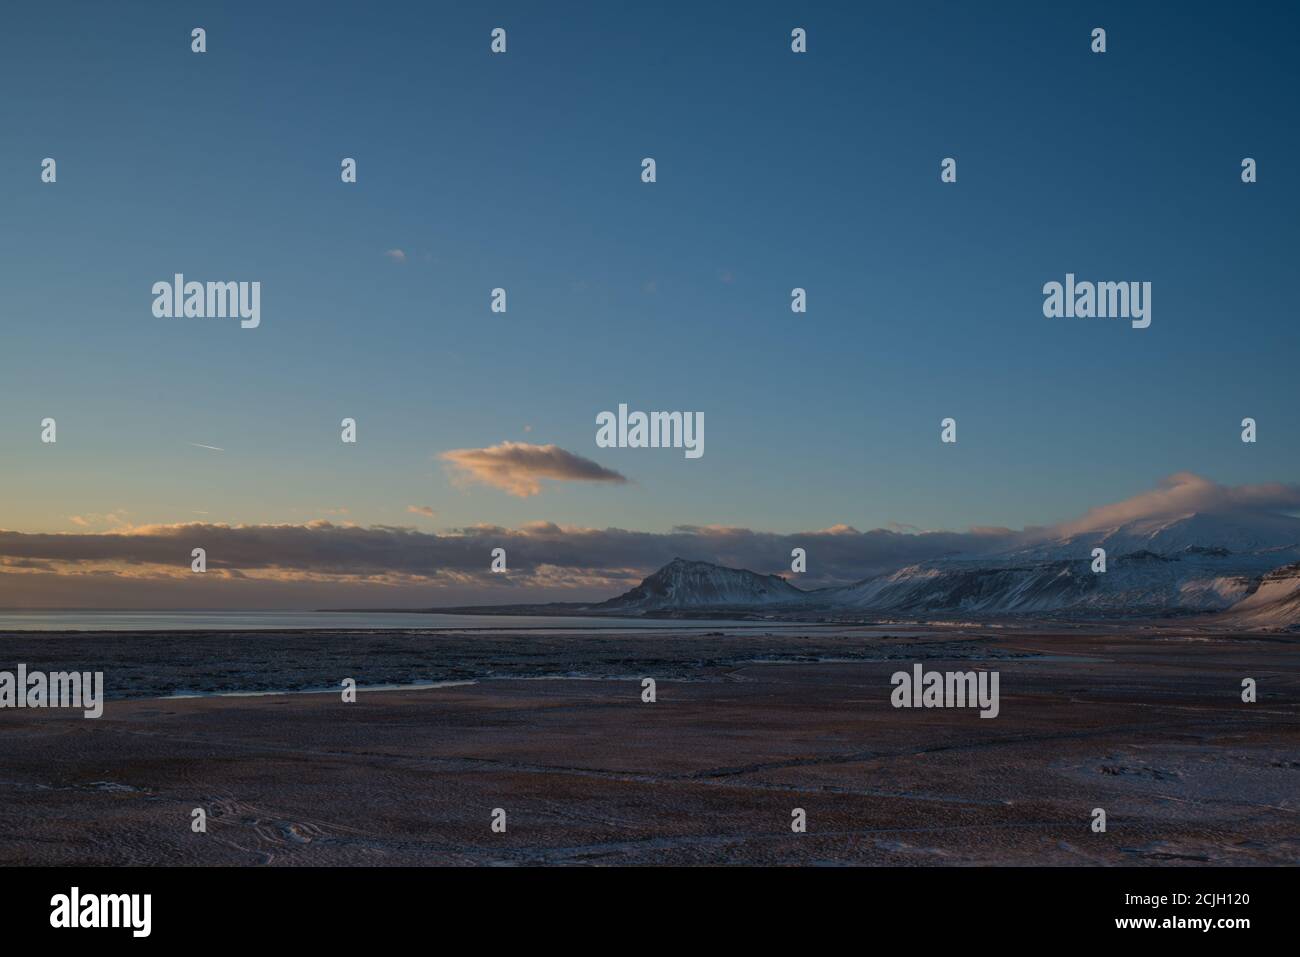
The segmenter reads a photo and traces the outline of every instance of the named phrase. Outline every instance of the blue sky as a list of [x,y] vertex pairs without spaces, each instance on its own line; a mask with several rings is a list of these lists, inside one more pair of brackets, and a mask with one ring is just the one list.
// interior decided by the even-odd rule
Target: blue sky
[[[8,9],[0,39],[1,100],[0,357],[0,529],[71,531],[70,516],[116,515],[129,523],[297,523],[336,515],[361,524],[420,524],[429,529],[536,522],[663,531],[682,524],[725,524],[780,531],[906,523],[929,529],[1047,524],[1140,492],[1184,469],[1226,484],[1298,480],[1295,368],[1296,136],[1295,12],[1280,5],[1110,4],[492,4],[54,4]],[[450,481],[439,454],[506,442],[552,443],[627,475],[629,484],[553,482],[533,498]],[[262,325],[153,318],[150,285],[178,271],[193,279],[261,281]],[[1153,324],[1043,318],[1041,286],[1070,270],[1082,279],[1151,281]],[[617,406],[703,411],[707,452],[596,448],[594,415]],[[40,445],[37,423],[48,414],[60,423],[57,446]],[[341,417],[359,420],[359,444],[339,443]],[[509,53],[489,54],[489,30],[507,28]],[[959,443],[940,445],[939,420],[958,419]],[[359,183],[340,183],[341,157],[358,159]],[[790,313],[791,287],[808,289],[809,313]],[[1259,420],[1259,443],[1239,442],[1241,418]],[[790,53],[792,27],[808,29],[809,54]],[[508,314],[488,311],[492,287],[508,289]],[[1108,53],[1089,52],[1092,27],[1108,29]],[[39,182],[43,157],[58,159],[58,184]],[[1259,183],[1240,182],[1242,157],[1259,161]],[[958,183],[940,183],[939,161],[957,158]],[[189,52],[193,26],[207,29],[208,53]],[[657,159],[658,183],[639,181],[643,156]],[[407,513],[412,504],[436,509],[433,521]]]

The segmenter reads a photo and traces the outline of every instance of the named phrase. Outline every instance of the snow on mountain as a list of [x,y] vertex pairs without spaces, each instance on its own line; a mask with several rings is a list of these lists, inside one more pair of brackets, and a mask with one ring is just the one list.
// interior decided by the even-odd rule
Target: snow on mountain
[[824,593],[837,607],[904,614],[943,611],[989,612],[1026,612],[1055,610],[1079,600],[1097,584],[1080,563],[1062,562],[996,565],[972,562],[943,562],[914,565],[849,586]]
[[1223,618],[1232,624],[1253,627],[1294,627],[1300,625],[1300,561],[1276,569],[1263,576],[1257,589],[1232,606]]
[[[1034,541],[1011,551],[977,558],[947,559],[913,564],[845,586],[803,591],[778,576],[676,559],[621,596],[588,608],[591,612],[634,613],[707,609],[796,610],[809,612],[914,615],[959,613],[979,615],[1033,615],[1095,618],[1231,612],[1234,620],[1262,625],[1300,623],[1300,518],[1242,510],[1233,512],[1184,514],[1173,518],[1135,520],[1112,527]],[[1092,572],[1092,550],[1100,546],[1108,552],[1105,572]]]
[[[936,561],[909,566],[835,591],[832,600],[843,607],[902,614],[944,612],[1110,616],[1224,611],[1248,596],[1264,575],[1286,562],[1300,558],[1300,519],[1274,512],[1241,509],[1132,520],[1116,525],[1033,540],[1014,549],[967,560]],[[1107,552],[1106,572],[1092,572],[1092,551],[1099,546]]]
[[676,558],[624,594],[594,606],[590,610],[633,611],[678,610],[726,607],[746,608],[806,604],[810,594],[791,585],[780,577]]
[[839,590],[832,598],[837,606],[901,614],[945,612],[1000,614],[1063,614],[1100,616],[1224,610],[1249,593],[1254,577],[1266,567],[1252,562],[1248,570],[1225,555],[1190,553],[1166,557],[1146,550],[1110,558],[1105,573],[1093,573],[1090,559],[1032,562],[944,562],[913,566]]
[[1146,518],[1029,543],[1008,554],[1020,558],[1057,559],[1088,557],[1094,547],[1103,547],[1112,555],[1149,551],[1163,556],[1200,550],[1225,551],[1235,554],[1266,553],[1280,555],[1274,565],[1285,563],[1290,555],[1300,559],[1300,518],[1274,512],[1240,509],[1232,511],[1209,513],[1193,512],[1172,517]]

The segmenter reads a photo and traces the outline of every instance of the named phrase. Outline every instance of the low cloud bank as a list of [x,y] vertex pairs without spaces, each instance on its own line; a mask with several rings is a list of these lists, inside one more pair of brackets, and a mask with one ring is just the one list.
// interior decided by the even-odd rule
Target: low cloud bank
[[[677,556],[769,573],[788,574],[791,549],[807,550],[810,570],[794,580],[805,589],[852,581],[921,561],[994,553],[1053,536],[1074,534],[1146,518],[1163,518],[1196,511],[1282,511],[1300,508],[1300,485],[1271,484],[1227,487],[1181,472],[1147,493],[1088,511],[1081,519],[1052,527],[1018,531],[1002,528],[978,528],[960,532],[877,529],[863,532],[846,525],[791,534],[718,526],[682,526],[665,533],[569,527],[541,521],[515,528],[480,525],[435,534],[408,527],[343,525],[321,520],[301,525],[230,525],[207,523],[140,526],[97,533],[44,534],[0,531],[0,604],[10,607],[176,607],[199,599],[209,607],[302,607],[309,604],[363,603],[416,605],[555,600],[588,600],[609,597]],[[480,467],[521,488],[568,454],[551,446],[529,446],[545,453],[540,460],[527,450],[452,460],[471,468]],[[593,463],[555,466],[600,481],[624,480]],[[507,549],[509,574],[490,573],[490,552],[498,546]],[[190,572],[191,549],[206,549],[208,572],[202,576]]]

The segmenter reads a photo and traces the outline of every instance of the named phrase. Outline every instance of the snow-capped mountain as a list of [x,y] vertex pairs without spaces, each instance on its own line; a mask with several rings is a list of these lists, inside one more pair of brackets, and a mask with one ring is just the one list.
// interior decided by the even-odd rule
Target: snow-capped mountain
[[[1128,522],[1117,526],[1030,541],[998,554],[915,563],[844,586],[805,591],[777,576],[676,559],[625,594],[587,609],[594,613],[635,614],[717,609],[782,611],[800,614],[846,614],[914,616],[941,614],[1101,618],[1220,613],[1221,620],[1262,627],[1300,626],[1300,518],[1243,511]],[[1106,571],[1092,571],[1093,548],[1106,549]]]
[[955,613],[1000,615],[1033,614],[1102,617],[1225,610],[1250,592],[1253,582],[1272,565],[1255,561],[1233,561],[1231,555],[1190,552],[1164,556],[1145,550],[1109,558],[1105,573],[1093,573],[1090,559],[1004,562],[949,562],[915,565],[835,591],[836,606],[901,614]]
[[1227,512],[1209,513],[1192,512],[1171,517],[1148,518],[1037,540],[1033,539],[1009,553],[1007,557],[1046,559],[1086,558],[1094,547],[1102,547],[1111,555],[1148,551],[1160,555],[1186,554],[1199,550],[1237,554],[1282,554],[1275,565],[1286,561],[1286,555],[1294,553],[1300,558],[1300,518],[1278,513],[1241,509]]
[[624,594],[591,607],[592,612],[598,610],[628,612],[699,609],[725,607],[745,608],[805,604],[811,594],[791,585],[779,576],[759,574],[748,570],[732,569],[709,563],[676,558]]

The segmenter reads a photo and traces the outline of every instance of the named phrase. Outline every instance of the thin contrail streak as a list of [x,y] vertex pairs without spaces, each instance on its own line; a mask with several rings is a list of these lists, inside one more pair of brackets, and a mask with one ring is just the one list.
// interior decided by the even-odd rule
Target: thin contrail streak
[[191,442],[187,444],[197,447],[217,451],[225,451],[225,449],[208,445],[197,443]]

